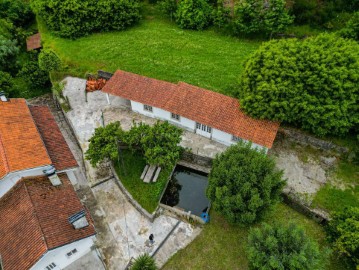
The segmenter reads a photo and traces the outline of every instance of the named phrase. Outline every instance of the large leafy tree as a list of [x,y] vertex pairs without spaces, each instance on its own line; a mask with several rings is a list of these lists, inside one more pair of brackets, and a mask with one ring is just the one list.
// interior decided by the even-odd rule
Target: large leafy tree
[[161,122],[157,121],[153,127],[142,123],[138,124],[134,123],[134,126],[128,131],[123,131],[118,122],[112,123],[104,127],[100,127],[96,129],[94,134],[90,141],[89,149],[86,153],[86,159],[90,160],[91,163],[94,167],[99,162],[106,158],[113,160],[118,158],[118,144],[124,144],[134,151],[139,151],[143,154],[145,159],[148,164],[166,167],[173,165],[180,157],[182,148],[180,146],[182,130],[179,128],[169,124],[168,122]]
[[280,200],[280,194],[284,185],[282,178],[282,171],[276,170],[274,160],[266,155],[264,151],[260,151],[251,148],[251,144],[245,143],[239,143],[230,147],[223,153],[219,155],[214,159],[212,169],[209,175],[209,184],[207,190],[207,196],[213,202],[214,208],[222,213],[227,220],[233,223],[240,223],[249,224],[258,221],[271,206]]
[[108,126],[96,128],[94,134],[89,141],[90,142],[89,149],[86,151],[85,156],[86,159],[89,160],[92,166],[96,166],[100,162],[107,158],[115,161],[118,157],[118,140],[123,136],[123,132],[120,126],[119,122],[115,122],[107,125]]
[[90,33],[96,31],[122,30],[135,23],[140,19],[139,8],[139,2],[136,0],[33,0],[32,5],[35,12],[43,18],[49,28],[56,33],[63,37],[72,38],[76,38]]
[[212,8],[206,0],[180,0],[177,9],[175,16],[176,18],[176,23],[182,28],[186,29],[190,29],[201,30],[207,27],[211,22]]
[[16,26],[18,27],[22,26],[26,26],[34,19],[34,15],[30,7],[29,1],[19,0],[0,0],[0,18],[5,18],[7,19]]
[[246,0],[238,2],[235,8],[235,14],[233,22],[235,34],[263,34],[267,35],[284,31],[293,21],[293,17],[289,15],[285,7],[285,0]]
[[307,236],[302,228],[290,222],[289,226],[277,225],[272,226],[265,224],[260,228],[251,229],[248,238],[248,248],[247,250],[250,269],[256,270],[267,269],[265,270],[278,269],[305,270],[310,269],[316,270],[324,268],[323,262],[327,252],[321,253],[317,244]]
[[359,125],[359,72],[359,45],[354,41],[340,38],[333,34],[322,34],[316,37],[310,38],[303,41],[292,39],[266,42],[262,45],[247,62],[242,76],[239,94],[242,108],[250,115],[257,118],[281,121],[299,126],[318,135],[342,135]]
[[332,219],[327,227],[328,235],[329,240],[333,243],[335,249],[342,255],[347,258],[357,266],[357,269],[359,266],[359,207],[347,207],[343,211],[332,214]]

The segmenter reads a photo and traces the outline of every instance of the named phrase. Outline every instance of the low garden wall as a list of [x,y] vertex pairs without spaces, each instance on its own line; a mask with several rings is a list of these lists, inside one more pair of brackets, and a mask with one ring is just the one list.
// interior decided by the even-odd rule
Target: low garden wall
[[206,223],[199,217],[195,215],[188,213],[190,212],[185,212],[184,210],[174,207],[173,207],[160,203],[159,206],[164,209],[170,212],[175,214],[175,215],[188,220],[192,219],[193,220],[199,223],[204,224]]
[[288,139],[303,145],[309,145],[315,148],[318,148],[327,151],[334,151],[340,153],[338,154],[343,154],[348,152],[349,150],[348,148],[340,146],[337,145],[332,142],[319,139],[291,128],[280,128],[278,134],[279,135],[284,136]]

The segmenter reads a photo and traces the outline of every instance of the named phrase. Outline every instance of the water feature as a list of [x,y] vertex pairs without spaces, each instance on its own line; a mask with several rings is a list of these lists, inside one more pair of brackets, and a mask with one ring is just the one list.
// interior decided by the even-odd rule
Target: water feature
[[206,196],[205,193],[208,183],[208,179],[207,174],[179,165],[177,165],[171,179],[161,200],[161,203],[168,205],[172,207],[175,206],[182,209],[187,212],[191,210],[191,213],[195,215],[200,216],[203,211],[209,206],[209,201]]

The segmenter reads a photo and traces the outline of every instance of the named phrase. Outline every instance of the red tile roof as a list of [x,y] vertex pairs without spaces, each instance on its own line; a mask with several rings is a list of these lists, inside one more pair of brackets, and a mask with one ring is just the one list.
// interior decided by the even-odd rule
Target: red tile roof
[[29,106],[32,116],[44,142],[47,150],[51,159],[52,163],[58,171],[60,171],[74,167],[77,167],[78,165],[65,140],[50,110],[47,106]]
[[39,133],[37,129],[29,109],[26,103],[25,99],[9,99],[9,101],[5,102],[0,101],[0,172],[0,179],[10,172],[50,165],[52,163]]
[[265,120],[260,120],[252,118],[244,114],[237,99],[181,82],[177,84],[171,83],[150,78],[127,72],[118,70],[102,89],[103,92],[122,97],[131,100],[163,109],[167,111],[175,113],[187,118],[250,141],[268,148],[272,147],[277,132],[279,127],[279,123]]
[[27,38],[26,42],[27,46],[27,51],[28,51],[41,48],[42,47],[41,42],[41,37],[40,33],[37,33]]
[[35,264],[44,253],[51,249],[94,235],[95,231],[91,218],[87,211],[87,218],[90,226],[76,230],[68,221],[68,217],[80,211],[83,207],[74,190],[66,174],[59,174],[62,184],[56,187],[52,186],[48,178],[44,176],[25,178],[16,185],[0,199],[0,252],[2,259],[4,270],[21,270],[28,269]]

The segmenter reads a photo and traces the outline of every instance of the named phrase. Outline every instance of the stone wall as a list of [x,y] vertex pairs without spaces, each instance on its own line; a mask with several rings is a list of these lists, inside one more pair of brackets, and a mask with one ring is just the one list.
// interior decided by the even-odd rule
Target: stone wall
[[307,145],[326,151],[334,151],[339,153],[340,154],[346,153],[350,150],[348,148],[339,146],[330,141],[322,140],[296,130],[291,128],[280,128],[278,132],[277,136],[283,136],[289,140],[293,141],[306,146]]
[[198,165],[206,167],[212,167],[212,158],[202,156],[195,154],[194,153],[185,151],[185,152],[182,153],[181,159],[187,162],[198,164]]

